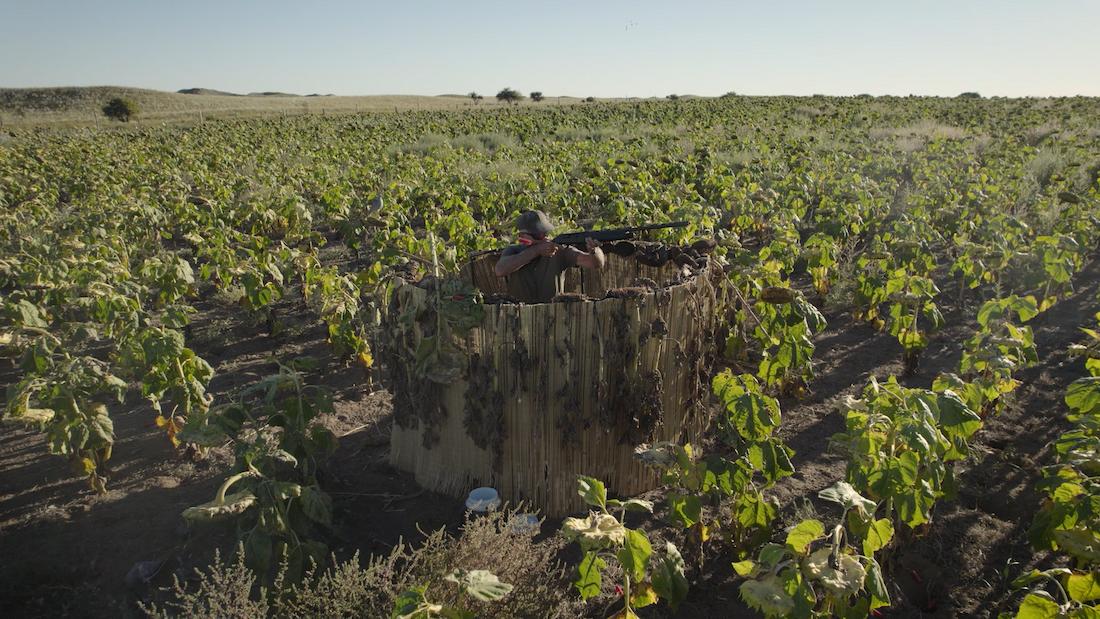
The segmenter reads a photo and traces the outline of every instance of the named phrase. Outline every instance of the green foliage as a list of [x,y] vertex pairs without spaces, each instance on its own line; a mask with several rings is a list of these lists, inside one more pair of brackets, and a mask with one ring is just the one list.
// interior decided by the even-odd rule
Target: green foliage
[[[656,554],[647,536],[640,530],[627,528],[622,522],[627,511],[652,511],[652,504],[637,500],[622,501],[608,498],[604,484],[595,478],[580,476],[578,480],[578,493],[589,507],[594,508],[586,518],[566,518],[562,524],[561,534],[566,540],[578,543],[584,555],[577,568],[573,586],[584,601],[600,595],[604,587],[603,574],[612,560],[621,568],[622,586],[617,588],[621,608],[616,617],[634,617],[634,610],[664,600],[674,609],[685,598],[688,587],[683,559],[675,545],[667,542],[663,554]],[[612,514],[611,509],[618,510],[618,515]]]
[[891,604],[880,565],[873,555],[886,544],[872,533],[861,546],[856,546],[853,531],[893,531],[889,519],[873,520],[873,501],[861,496],[843,481],[821,493],[821,498],[839,503],[844,510],[843,522],[827,532],[822,522],[813,519],[801,521],[789,530],[782,544],[770,543],[761,547],[755,559],[746,559],[733,564],[734,571],[745,580],[739,587],[741,597],[747,605],[768,617],[865,617],[873,610]]
[[302,278],[303,295],[319,317],[327,324],[328,341],[338,355],[356,360],[365,368],[372,368],[374,361],[368,341],[361,309],[362,290],[356,278],[348,274],[342,274],[335,267],[323,267],[314,259],[310,258],[303,269]]
[[[0,354],[21,361],[4,418],[31,422],[46,431],[49,445],[102,487],[111,432],[108,423],[123,380],[138,382],[171,436],[184,423],[197,441],[243,422],[276,445],[282,429],[231,415],[226,404],[205,401],[206,369],[185,336],[196,293],[214,291],[239,301],[245,315],[279,331],[278,310],[305,302],[339,355],[369,364],[377,313],[401,290],[391,282],[458,270],[471,253],[503,245],[518,211],[540,207],[570,228],[587,219],[597,226],[680,219],[693,222],[677,242],[712,236],[729,275],[727,358],[757,379],[767,394],[798,395],[810,387],[814,334],[825,326],[820,313],[798,290],[804,269],[819,296],[826,292],[857,317],[892,332],[915,361],[935,324],[946,272],[956,281],[960,301],[1035,297],[1036,312],[1064,298],[1100,239],[1094,102],[1082,100],[813,99],[723,97],[512,110],[506,114],[451,112],[276,118],[119,132],[18,132],[0,146]],[[941,376],[933,386],[937,408],[952,393],[973,412],[993,413],[1033,353],[1024,312],[988,313],[955,376]],[[752,488],[766,487],[773,461],[782,472],[782,450],[746,447],[732,469],[694,451],[675,464],[680,486],[672,511],[680,525],[708,521],[725,474],[752,469]],[[455,369],[453,343],[428,331],[414,341],[415,378],[445,381]],[[463,292],[425,284],[435,298],[419,317],[458,333],[475,315]],[[754,436],[771,422],[768,406],[745,394],[752,414],[726,416],[727,437]],[[246,498],[263,479],[249,475],[227,489],[222,507],[252,517],[264,497]],[[768,504],[753,500],[730,515],[740,526],[768,520]],[[1084,381],[1071,391],[1072,404],[1087,408],[1092,392]],[[873,497],[883,517],[887,501],[852,481],[853,488]],[[865,438],[916,451],[869,430]],[[518,588],[497,606],[509,604],[525,587],[501,573]],[[1067,545],[1086,549],[1088,540],[1065,537]],[[961,451],[940,419],[937,430]],[[930,451],[946,449],[934,434]],[[939,467],[929,459],[921,478]],[[54,402],[69,393],[77,403]],[[324,513],[311,495],[311,512]]]
[[541,102],[544,98],[542,91],[533,91],[530,93],[530,97],[533,102]]
[[815,347],[811,338],[826,329],[825,317],[800,292],[789,287],[789,282],[782,280],[781,273],[791,268],[798,255],[790,250],[790,243],[774,242],[757,256],[758,261],[731,273],[730,285],[735,287],[741,301],[735,325],[726,343],[726,355],[734,358],[746,359],[751,351],[759,353],[758,378],[784,395],[803,394],[813,377],[812,358]]
[[[318,415],[331,411],[331,402],[326,391],[305,384],[301,372],[280,363],[278,373],[262,380],[243,393],[241,401],[213,408],[208,414],[190,418],[179,438],[205,447],[232,441],[237,455],[236,472],[225,481],[212,502],[186,509],[182,515],[190,522],[207,522],[228,519],[235,520],[243,543],[246,562],[261,576],[268,577],[282,556],[286,561],[286,577],[293,582],[298,581],[311,564],[321,565],[326,559],[327,549],[319,534],[332,524],[331,498],[317,484],[318,461],[336,449],[335,436],[317,421]],[[234,485],[238,489],[233,495],[226,494]],[[261,396],[258,402],[250,400],[251,396]]]
[[[407,590],[397,597],[393,610],[390,615],[391,619],[428,619],[434,617],[440,617],[448,619],[472,619],[477,616],[458,605],[453,605],[434,603],[427,599],[427,585]],[[473,570],[469,571],[458,569],[446,575],[445,580],[458,586],[460,603],[462,597],[467,595],[482,602],[489,602],[501,599],[512,590],[512,585],[500,582],[498,578],[490,572],[483,570]]]
[[35,306],[20,303],[23,327],[11,344],[22,350],[20,366],[25,376],[17,383],[9,386],[7,403],[2,416],[41,429],[45,434],[50,453],[66,457],[77,474],[87,477],[90,487],[98,493],[105,493],[107,478],[106,463],[111,458],[115,435],[106,402],[112,399],[122,403],[127,384],[113,374],[107,363],[92,356],[72,354],[67,345],[40,326],[46,323]]
[[[1075,426],[1054,441],[1055,463],[1046,467],[1039,488],[1047,494],[1029,529],[1030,542],[1038,550],[1054,550],[1069,557],[1071,567],[1032,572],[1017,579],[1013,585],[1019,589],[1037,584],[1022,601],[1017,616],[1093,616],[1100,611],[1094,603],[1100,599],[1100,585],[1097,581],[1097,571],[1100,566],[1100,480],[1100,364],[1096,364],[1098,336],[1094,329],[1082,329],[1091,340],[1088,345],[1077,346],[1074,350],[1086,358],[1085,366],[1090,376],[1075,380],[1067,390],[1065,401],[1070,410],[1068,418]],[[1056,597],[1040,587],[1053,584]]]
[[929,330],[937,330],[945,324],[943,317],[933,300],[940,291],[930,278],[908,273],[902,268],[889,273],[885,286],[886,298],[889,305],[888,331],[896,337],[903,349],[906,370],[910,373],[914,371],[920,355],[928,344],[927,332],[921,325],[923,317]]
[[131,119],[137,116],[139,111],[136,103],[128,98],[116,97],[107,102],[102,109],[104,115],[113,120],[117,120],[123,122],[127,122]]
[[498,101],[505,103],[515,104],[524,99],[524,95],[516,90],[506,87],[499,91],[496,95]]
[[[688,530],[689,555],[701,562],[703,544],[718,535],[740,552],[751,550],[770,534],[771,525],[777,514],[777,504],[764,497],[763,491],[794,471],[790,458],[793,454],[774,434],[780,423],[780,410],[776,400],[762,393],[759,381],[753,375],[735,375],[727,370],[715,377],[712,388],[725,410],[717,419],[718,435],[733,457],[712,456],[704,457],[694,446],[660,442],[652,446],[642,445],[635,449],[636,457],[662,472],[662,482],[673,489],[666,500],[672,526]],[[731,516],[727,521],[714,518],[721,511],[728,511]]]
[[861,399],[849,398],[844,405],[846,412],[846,431],[833,436],[832,443],[849,458],[846,479],[855,490],[873,499],[887,517],[911,528],[930,521],[932,508],[937,500],[952,491],[953,481],[951,462],[965,458],[970,451],[966,440],[981,427],[981,418],[952,391],[946,390],[941,393],[929,390],[904,388],[892,377],[884,384],[874,379],[864,390]]
[[[151,403],[157,413],[156,424],[162,428],[173,445],[179,446],[178,432],[192,415],[205,415],[212,401],[206,390],[206,386],[213,377],[213,370],[209,364],[184,345],[184,334],[177,330],[160,327],[147,327],[124,341],[120,353],[121,365],[129,370],[142,384],[142,393]],[[172,402],[172,407],[166,411],[162,404],[166,401]]]
[[939,392],[951,389],[983,417],[998,412],[1003,406],[1003,397],[1016,389],[1020,383],[1012,374],[1036,362],[1038,357],[1030,327],[1016,325],[1016,321],[1025,322],[1039,313],[1035,298],[1012,295],[1001,299],[990,300],[981,306],[977,317],[980,328],[965,344],[958,375],[950,374],[938,377],[932,387]]
[[815,291],[822,296],[828,294],[838,261],[838,255],[840,247],[836,239],[828,235],[819,232],[810,236],[802,246],[803,256],[807,263],[807,268],[811,275]]

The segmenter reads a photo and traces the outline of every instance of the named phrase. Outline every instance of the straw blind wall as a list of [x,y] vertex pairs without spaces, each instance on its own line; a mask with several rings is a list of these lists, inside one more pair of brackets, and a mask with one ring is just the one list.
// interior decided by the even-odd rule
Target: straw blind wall
[[[716,268],[709,265],[692,274],[669,262],[663,267],[649,267],[630,258],[609,254],[607,266],[598,272],[569,269],[566,288],[597,297],[646,277],[662,287],[612,291],[620,298],[539,304],[486,304],[481,323],[458,338],[457,346],[466,361],[461,375],[444,385],[412,379],[395,381],[395,422],[391,439],[391,464],[414,474],[419,485],[460,499],[473,487],[485,485],[495,487],[506,502],[528,501],[549,516],[560,516],[584,509],[575,489],[577,474],[599,477],[613,494],[628,497],[656,487],[658,475],[633,457],[635,444],[658,441],[695,441],[707,423],[701,402],[707,390],[717,301]],[[462,274],[485,293],[503,292],[503,281],[493,275],[494,255],[471,264]],[[402,307],[430,302],[431,291],[406,283],[395,290],[390,315],[391,329]],[[397,401],[412,410],[397,415]],[[389,363],[412,363],[398,354]]]

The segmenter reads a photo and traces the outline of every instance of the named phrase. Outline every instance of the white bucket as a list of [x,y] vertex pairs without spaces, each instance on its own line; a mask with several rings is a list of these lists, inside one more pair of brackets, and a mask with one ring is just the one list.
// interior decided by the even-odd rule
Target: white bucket
[[478,513],[483,513],[494,510],[499,506],[501,502],[497,492],[494,488],[488,487],[481,487],[475,489],[470,492],[465,504],[466,508],[471,511]]

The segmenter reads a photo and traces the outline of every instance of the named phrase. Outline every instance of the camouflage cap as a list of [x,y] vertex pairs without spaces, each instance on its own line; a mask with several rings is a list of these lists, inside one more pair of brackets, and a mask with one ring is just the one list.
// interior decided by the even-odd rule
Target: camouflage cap
[[544,212],[537,210],[532,211],[525,211],[516,219],[516,226],[519,231],[528,233],[537,236],[549,234],[553,230],[554,226]]

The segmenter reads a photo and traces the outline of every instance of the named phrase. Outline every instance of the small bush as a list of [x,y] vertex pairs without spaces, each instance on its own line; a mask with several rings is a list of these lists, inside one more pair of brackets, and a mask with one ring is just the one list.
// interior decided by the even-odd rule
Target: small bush
[[224,562],[217,551],[212,564],[204,570],[196,570],[197,585],[192,589],[187,588],[176,578],[173,587],[163,590],[172,598],[162,609],[155,604],[147,606],[140,604],[141,609],[151,617],[219,617],[225,619],[250,619],[267,616],[271,609],[263,595],[253,596],[256,584],[256,576],[245,564],[243,551],[239,548],[233,563]]
[[388,154],[394,154],[398,152],[423,155],[427,155],[445,146],[448,142],[447,138],[443,136],[435,134],[424,134],[417,142],[397,145],[392,145],[385,150]]
[[670,94],[666,96],[666,100],[667,99],[671,101],[675,101],[679,99],[680,98],[678,94]]
[[531,100],[535,102],[539,102],[543,100],[544,96],[542,92],[538,91],[532,91],[530,95]]
[[958,98],[969,99],[980,99],[982,98],[980,94],[976,92],[972,92],[968,91],[968,92],[959,93]]
[[599,142],[614,139],[625,140],[627,136],[624,130],[620,127],[612,127],[607,127],[584,128],[574,127],[561,127],[554,131],[554,139],[561,141],[586,141]]
[[496,96],[497,100],[501,102],[513,104],[517,103],[525,98],[523,94],[513,89],[506,87],[497,93]]
[[1031,160],[1027,163],[1025,168],[1029,176],[1034,179],[1040,188],[1045,188],[1050,182],[1055,173],[1065,166],[1065,159],[1058,153],[1047,150],[1039,153]]
[[1098,181],[1100,181],[1100,158],[1084,165],[1080,166],[1078,175],[1075,182],[1075,188],[1079,191],[1084,193],[1098,187]]
[[138,113],[138,106],[132,101],[121,97],[117,97],[110,100],[102,109],[103,113],[109,118],[123,122],[127,122],[132,118],[136,117]]
[[504,148],[515,150],[520,148],[519,140],[512,135],[500,133],[485,133],[481,134],[470,134],[456,137],[449,142],[453,148],[483,152],[487,154],[493,154]]
[[595,97],[589,96],[584,99],[584,102],[595,102]]
[[[430,534],[418,548],[399,543],[388,555],[372,557],[361,567],[358,555],[329,569],[310,571],[299,585],[289,586],[279,577],[271,591],[258,587],[240,552],[233,563],[225,563],[217,556],[213,564],[197,573],[197,586],[188,587],[176,580],[175,586],[162,591],[170,598],[162,605],[142,605],[142,610],[152,617],[225,617],[229,619],[263,617],[287,618],[308,617],[389,617],[397,597],[408,589],[428,585],[435,602],[448,605],[460,604],[477,617],[579,617],[584,606],[573,593],[570,576],[556,558],[563,544],[558,535],[536,544],[533,533],[514,530],[511,524],[521,509],[509,509],[465,521],[460,537],[450,537],[442,528]],[[487,569],[515,588],[505,597],[497,602],[483,603],[460,597],[456,586],[444,580],[445,573],[458,569]]]
[[1024,139],[1027,144],[1034,147],[1039,145],[1048,138],[1059,133],[1059,126],[1049,122],[1039,126],[1030,128],[1024,132]]

